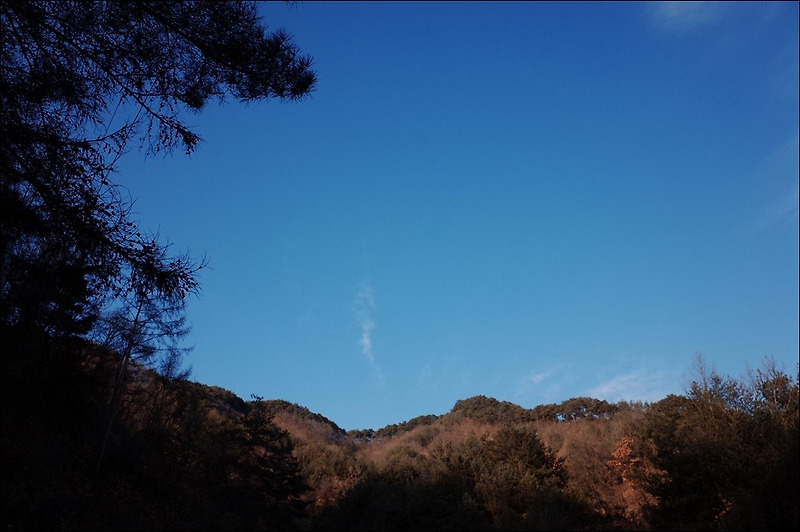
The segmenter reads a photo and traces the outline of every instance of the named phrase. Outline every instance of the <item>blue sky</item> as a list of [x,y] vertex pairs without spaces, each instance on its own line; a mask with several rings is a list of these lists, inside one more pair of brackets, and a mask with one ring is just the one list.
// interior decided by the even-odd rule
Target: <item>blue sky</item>
[[655,400],[684,391],[697,352],[722,375],[741,376],[770,356],[795,376],[798,362],[798,3],[307,2],[261,4],[269,28],[284,27],[314,60],[320,83],[311,97],[299,103],[215,104],[186,120],[204,138],[196,153],[146,159],[134,150],[121,161],[119,179],[136,199],[134,210],[143,227],[156,231],[178,251],[208,257],[210,267],[201,274],[202,294],[189,303],[192,380],[229,389],[243,398],[285,399],[324,415],[345,429],[378,428],[426,414],[446,414],[457,400],[481,394],[529,407],[585,395],[608,400]]

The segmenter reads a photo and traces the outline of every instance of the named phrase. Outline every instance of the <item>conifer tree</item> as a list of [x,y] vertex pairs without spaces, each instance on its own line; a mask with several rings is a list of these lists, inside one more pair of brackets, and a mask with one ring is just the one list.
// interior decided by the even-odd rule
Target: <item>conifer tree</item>
[[130,148],[140,148],[150,155],[180,148],[190,153],[201,139],[184,122],[184,114],[201,110],[209,101],[230,98],[246,102],[269,99],[298,100],[309,94],[316,81],[310,57],[303,55],[284,30],[267,31],[253,2],[159,1],[114,2],[82,0],[32,1],[0,1],[0,292],[0,323],[7,327],[26,327],[52,335],[83,334],[91,327],[105,301],[132,288],[133,280],[144,280],[154,295],[181,299],[198,288],[197,271],[204,264],[184,255],[170,255],[166,244],[137,226],[130,216],[131,202],[111,179],[118,160]]

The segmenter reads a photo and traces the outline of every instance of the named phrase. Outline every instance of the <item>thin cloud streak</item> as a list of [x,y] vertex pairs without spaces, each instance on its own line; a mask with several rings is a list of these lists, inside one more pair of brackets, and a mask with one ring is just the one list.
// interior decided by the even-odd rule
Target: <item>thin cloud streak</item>
[[669,391],[676,381],[675,375],[667,375],[662,372],[648,372],[644,370],[637,370],[617,376],[589,390],[589,396],[611,402],[628,401],[640,401],[651,402],[660,400],[675,391]]
[[363,281],[356,295],[355,308],[356,306],[356,319],[361,330],[361,336],[359,342],[362,352],[367,358],[371,364],[375,363],[373,348],[372,334],[376,327],[373,316],[376,306],[375,307],[374,291],[369,281]]
[[529,402],[532,400],[538,405],[557,401],[561,390],[561,384],[553,378],[553,371],[542,373],[535,373],[527,376],[517,381],[516,392],[516,396],[520,402]]
[[369,280],[363,280],[357,291],[354,303],[356,321],[360,330],[359,346],[363,355],[365,356],[374,375],[374,384],[381,388],[385,386],[385,380],[380,367],[377,363],[374,353],[373,336],[373,331],[378,327],[373,317],[376,308],[374,290]]
[[664,2],[655,2],[649,6],[650,15],[654,23],[660,30],[671,33],[685,33],[717,21],[722,13],[725,6],[715,2],[700,2],[666,1]]
[[800,217],[800,190],[798,186],[797,177],[800,170],[798,166],[798,136],[796,135],[778,148],[766,162],[758,175],[758,179],[769,179],[775,176],[789,184],[782,194],[778,195],[767,205],[763,208],[760,214],[753,224],[752,232],[758,232],[776,225],[792,224],[796,225]]
[[361,324],[362,330],[361,338],[359,342],[363,352],[371,363],[374,363],[374,355],[372,351],[372,340],[371,336],[372,332],[375,328],[374,322],[370,320],[366,320]]

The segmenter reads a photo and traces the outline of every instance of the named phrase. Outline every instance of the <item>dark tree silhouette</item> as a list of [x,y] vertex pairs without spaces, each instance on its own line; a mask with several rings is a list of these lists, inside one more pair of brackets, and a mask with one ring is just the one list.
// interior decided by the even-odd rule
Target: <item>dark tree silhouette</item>
[[651,509],[650,522],[657,529],[697,529],[754,530],[796,529],[798,523],[798,383],[794,377],[776,368],[773,361],[767,359],[765,367],[755,373],[750,383],[722,376],[706,368],[700,358],[697,369],[697,377],[691,384],[687,396],[671,395],[653,404],[646,414],[636,433],[640,456],[657,467],[658,473],[645,478],[645,487],[661,502]]
[[[233,1],[0,1],[0,342],[4,433],[15,432],[3,449],[3,494],[13,490],[15,497],[2,505],[8,523],[27,523],[33,528],[146,528],[162,520],[176,526],[197,519],[178,501],[163,501],[168,488],[187,485],[194,462],[181,462],[187,451],[171,460],[173,448],[194,451],[207,463],[207,450],[189,437],[209,433],[202,410],[193,410],[198,400],[182,392],[188,383],[181,379],[179,340],[186,331],[183,318],[185,297],[198,289],[197,272],[204,263],[173,252],[157,236],[139,228],[130,215],[131,201],[112,180],[118,159],[133,148],[152,154],[195,150],[200,139],[183,120],[212,101],[300,100],[312,91],[316,80],[309,57],[302,55],[285,31],[268,31],[257,15],[257,3]],[[292,450],[272,425],[248,421],[239,439],[225,471],[237,473],[239,459],[263,470],[279,466]],[[294,498],[293,471],[288,465],[278,474],[245,482],[261,490],[252,506],[255,515],[241,527],[265,520],[261,507],[264,500],[275,507],[268,513],[274,521],[284,511],[282,498]],[[142,502],[114,487],[127,485],[143,494],[155,493],[165,513],[142,511]],[[195,509],[207,508],[217,530],[225,518],[207,501],[214,500],[201,481]],[[66,513],[52,506],[78,500]],[[220,477],[241,491],[237,478]],[[45,478],[53,490],[39,488],[38,480]]]
[[[116,353],[111,390],[109,419],[97,464],[98,471],[102,463],[108,438],[123,395],[124,389],[130,385],[136,388],[158,388],[151,383],[147,373],[136,370],[145,367],[154,367],[160,376],[168,380],[188,378],[190,370],[182,368],[182,354],[189,350],[179,343],[190,332],[185,321],[183,300],[175,297],[169,298],[165,296],[153,297],[153,290],[141,283],[112,311],[100,321],[93,339],[97,345]],[[128,383],[125,378],[138,375],[145,377],[138,383]]]
[[0,323],[6,326],[24,326],[53,335],[85,333],[91,326],[104,299],[132,289],[132,279],[144,280],[155,294],[181,298],[197,289],[196,271],[203,265],[187,256],[172,256],[156,236],[143,233],[129,217],[130,202],[110,180],[118,159],[128,149],[137,145],[151,155],[181,147],[191,153],[201,139],[182,122],[181,114],[202,109],[209,100],[230,97],[245,102],[274,98],[294,101],[310,93],[316,81],[310,58],[302,54],[283,30],[268,32],[258,17],[254,2],[196,2],[6,1],[0,2],[0,267]]

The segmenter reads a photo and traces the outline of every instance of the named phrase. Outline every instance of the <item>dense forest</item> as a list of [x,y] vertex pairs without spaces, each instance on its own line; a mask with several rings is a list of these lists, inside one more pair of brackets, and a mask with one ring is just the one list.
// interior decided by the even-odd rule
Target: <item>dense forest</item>
[[184,114],[201,110],[209,101],[301,100],[316,87],[312,62],[283,31],[268,32],[259,20],[255,4],[247,2],[180,2],[4,1],[0,1],[0,108],[0,359],[2,363],[2,517],[6,530],[150,530],[768,530],[798,527],[798,368],[780,368],[768,357],[744,378],[717,375],[699,360],[696,375],[684,395],[672,395],[653,403],[612,403],[584,396],[530,409],[484,396],[463,399],[444,415],[425,415],[384,428],[348,431],[300,405],[257,397],[243,399],[226,390],[191,381],[182,364],[186,298],[198,290],[197,274],[205,262],[172,253],[168,245],[130,219],[131,203],[113,181],[117,160],[133,147],[150,154],[194,149],[200,138],[183,123]]
[[798,382],[767,360],[745,380],[722,377],[701,367],[685,396],[672,395],[654,403],[612,403],[585,397],[528,409],[482,395],[461,400],[445,415],[426,415],[375,430],[344,431],[332,421],[297,404],[255,397],[245,400],[222,388],[171,378],[136,364],[128,365],[120,387],[121,354],[81,340],[47,345],[3,357],[3,442],[2,515],[6,529],[418,530],[773,530],[798,526]]

